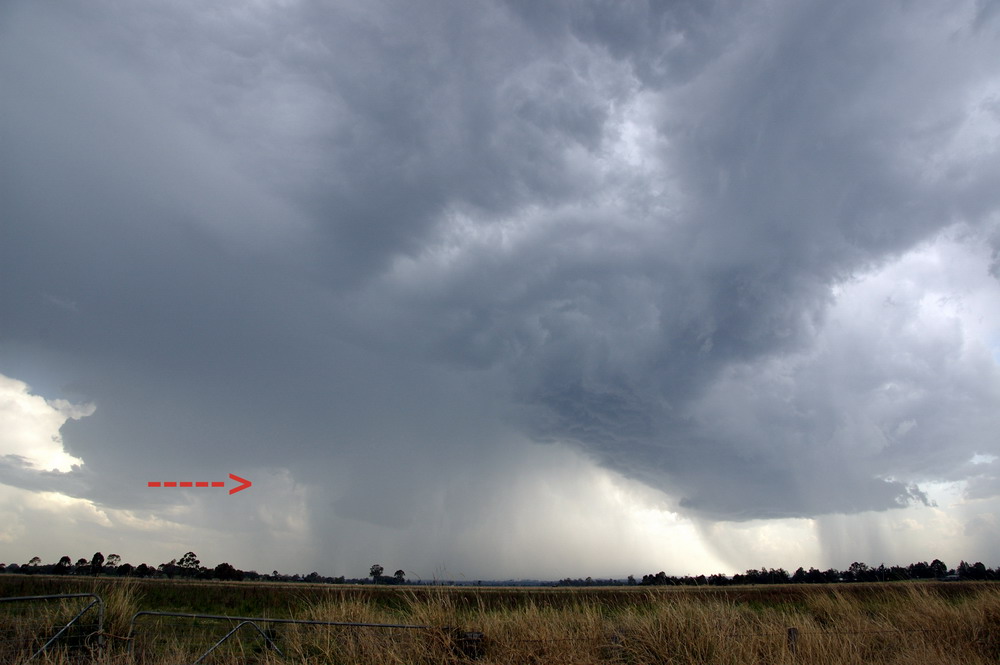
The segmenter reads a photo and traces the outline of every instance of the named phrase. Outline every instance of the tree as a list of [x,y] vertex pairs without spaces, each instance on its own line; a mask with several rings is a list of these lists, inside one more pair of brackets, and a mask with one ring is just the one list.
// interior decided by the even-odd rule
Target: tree
[[380,564],[373,564],[370,568],[369,574],[372,578],[374,583],[378,583],[382,575],[383,575],[384,569]]
[[182,556],[177,562],[177,568],[176,572],[183,577],[194,577],[199,574],[200,561],[194,552],[189,551]]
[[716,573],[709,576],[707,581],[709,585],[718,586],[725,586],[730,584],[730,579],[725,575],[720,573]]
[[105,559],[101,552],[96,552],[93,556],[91,563],[91,573],[96,576],[99,575],[102,569]]
[[60,575],[64,575],[69,573],[72,566],[72,562],[69,556],[64,556],[60,558],[54,569],[55,574]]
[[820,571],[814,567],[810,567],[805,576],[805,582],[814,584],[817,583],[822,583],[826,580],[824,575],[822,571]]
[[106,567],[112,569],[116,568],[121,562],[121,557],[117,554],[109,554],[106,561]]
[[170,561],[160,564],[157,569],[171,579],[177,574],[180,569],[175,558]]
[[948,569],[947,565],[938,559],[934,559],[930,564],[930,568],[932,572],[934,577],[943,577],[948,574]]
[[906,580],[911,578],[910,569],[899,566],[889,566],[887,570],[887,579],[895,581]]
[[223,581],[241,581],[243,578],[243,573],[228,563],[220,563],[215,568],[213,572],[213,577]]
[[28,565],[33,567],[37,567],[41,562],[41,561],[40,557],[36,556],[34,556],[29,560]]
[[189,552],[180,558],[182,559],[177,562],[177,565],[188,570],[197,570],[201,563],[198,559],[198,555],[193,552]]
[[405,571],[401,569],[395,571],[394,576],[395,583],[400,584],[405,583]]

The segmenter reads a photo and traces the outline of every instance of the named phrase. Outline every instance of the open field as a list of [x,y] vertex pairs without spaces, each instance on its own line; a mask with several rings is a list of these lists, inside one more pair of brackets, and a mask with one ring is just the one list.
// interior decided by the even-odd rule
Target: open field
[[[239,623],[230,621],[141,615],[130,634],[130,621],[138,610],[417,626],[384,628],[259,623],[264,635],[247,625],[206,659],[205,663],[454,663],[474,660],[481,663],[748,664],[782,663],[807,665],[831,663],[956,664],[996,663],[1000,658],[1000,586],[988,583],[893,583],[877,585],[805,585],[711,588],[629,588],[541,589],[293,585],[0,576],[0,597],[89,592],[100,594],[107,604],[104,625],[105,647],[98,648],[94,619],[61,642],[66,648],[52,651],[51,662],[138,663],[153,665],[192,662]],[[0,662],[18,662],[40,646],[40,639],[74,616],[87,600],[0,604]],[[82,642],[91,646],[90,654],[77,646]],[[268,649],[269,639],[284,655]],[[131,635],[135,654],[127,653]],[[791,644],[789,628],[798,631]]]

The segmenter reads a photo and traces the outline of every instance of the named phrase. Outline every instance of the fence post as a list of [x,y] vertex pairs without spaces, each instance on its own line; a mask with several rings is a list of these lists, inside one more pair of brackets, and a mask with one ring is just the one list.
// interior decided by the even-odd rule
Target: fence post
[[484,634],[481,632],[456,630],[455,635],[456,639],[455,644],[457,652],[466,658],[474,660],[482,658],[485,654],[484,641]]
[[789,651],[794,655],[798,654],[797,653],[797,641],[799,630],[795,627],[789,627],[787,631],[787,643]]

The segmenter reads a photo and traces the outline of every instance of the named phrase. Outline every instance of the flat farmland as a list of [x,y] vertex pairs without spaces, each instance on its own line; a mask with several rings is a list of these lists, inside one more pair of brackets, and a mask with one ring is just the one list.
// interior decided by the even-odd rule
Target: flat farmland
[[[157,665],[195,662],[232,630],[234,634],[205,657],[204,663],[613,663],[742,664],[751,663],[842,664],[995,663],[1000,661],[1000,587],[994,583],[909,583],[720,587],[673,587],[543,588],[266,584],[0,575],[0,597],[95,593],[106,603],[104,620],[99,627],[94,607],[42,656],[41,662],[134,663]],[[22,662],[87,605],[89,599],[0,603],[0,661]],[[140,611],[283,620],[250,622],[217,618],[136,614]]]

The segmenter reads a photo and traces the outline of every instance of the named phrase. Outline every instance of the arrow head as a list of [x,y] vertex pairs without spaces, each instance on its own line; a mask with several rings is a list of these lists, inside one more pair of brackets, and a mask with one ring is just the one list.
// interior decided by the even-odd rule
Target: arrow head
[[242,484],[234,488],[229,490],[229,494],[231,495],[248,488],[252,486],[252,482],[250,481],[230,473],[229,478]]

